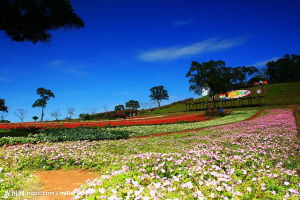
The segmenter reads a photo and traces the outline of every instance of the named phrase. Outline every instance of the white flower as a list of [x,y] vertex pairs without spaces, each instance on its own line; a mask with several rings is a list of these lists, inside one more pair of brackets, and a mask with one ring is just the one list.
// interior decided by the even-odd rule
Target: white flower
[[284,185],[288,186],[290,183],[286,181],[285,180]]
[[102,194],[106,191],[105,190],[104,188],[100,188],[98,191]]
[[250,192],[252,191],[252,188],[248,187],[247,186],[247,191]]
[[1,168],[0,166],[0,173],[3,169],[2,166]]
[[277,193],[275,191],[271,191],[271,193],[275,195]]
[[212,198],[216,197],[215,196],[214,192],[213,194],[212,192],[209,196]]
[[167,171],[165,169],[161,169],[161,172],[164,173]]
[[219,191],[222,191],[223,187],[222,189],[222,186],[218,186],[216,189]]

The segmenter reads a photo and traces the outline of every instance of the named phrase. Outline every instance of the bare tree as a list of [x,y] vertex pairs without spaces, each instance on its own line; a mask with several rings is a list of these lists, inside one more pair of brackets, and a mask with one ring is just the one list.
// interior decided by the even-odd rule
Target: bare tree
[[8,116],[8,110],[4,111],[1,111],[0,115],[1,119],[1,121],[4,121],[7,116]]
[[75,111],[75,108],[72,107],[67,109],[69,116],[70,120]]
[[26,112],[27,114],[27,110],[21,108],[19,109],[15,112],[14,111],[14,115],[20,119],[22,123],[23,121],[24,123],[24,119]]
[[90,112],[92,114],[90,115],[95,115],[97,111],[97,108],[92,108]]
[[56,110],[52,112],[51,113],[50,115],[55,118],[56,121],[60,119],[59,118],[61,115],[59,111],[60,110]]

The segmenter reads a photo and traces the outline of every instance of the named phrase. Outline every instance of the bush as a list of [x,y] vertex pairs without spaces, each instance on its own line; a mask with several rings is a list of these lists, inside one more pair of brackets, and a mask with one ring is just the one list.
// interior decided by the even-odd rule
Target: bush
[[90,120],[91,119],[91,115],[90,115],[87,113],[83,113],[79,115],[80,119],[85,121],[86,120]]
[[226,111],[222,111],[221,109],[218,110],[216,109],[212,110],[208,110],[205,112],[205,116],[212,117],[216,117],[225,116],[231,114],[231,110]]
[[10,121],[6,120],[0,120],[0,123],[10,123]]
[[67,141],[90,140],[105,140],[128,139],[130,131],[122,131],[109,129],[97,128],[74,128],[72,129],[46,129],[40,130],[40,133],[36,134],[29,134],[28,137],[4,137],[0,138],[0,146],[7,144],[13,145],[16,144],[34,143],[45,142],[63,142]]

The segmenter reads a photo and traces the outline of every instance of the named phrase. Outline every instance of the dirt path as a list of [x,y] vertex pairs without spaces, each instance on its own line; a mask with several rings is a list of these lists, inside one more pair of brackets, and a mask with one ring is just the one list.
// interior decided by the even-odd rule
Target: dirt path
[[[153,137],[167,136],[168,135],[184,133],[193,132],[204,130],[212,127],[216,127],[225,125],[227,124],[221,124],[223,125],[218,125],[207,127],[196,129],[186,130],[177,132],[165,133],[155,134],[143,136],[132,137],[128,139],[137,139]],[[245,121],[252,120],[260,116],[264,111],[265,110],[259,110],[256,114],[247,119],[241,121]]]
[[68,200],[72,197],[71,192],[75,189],[79,187],[87,181],[85,180],[96,178],[98,177],[98,175],[90,171],[76,170],[67,170],[69,171],[61,170],[53,170],[49,171],[40,171],[35,173],[35,174],[41,181],[43,185],[43,192],[54,192],[54,195],[53,193],[49,195],[39,196],[39,200]]

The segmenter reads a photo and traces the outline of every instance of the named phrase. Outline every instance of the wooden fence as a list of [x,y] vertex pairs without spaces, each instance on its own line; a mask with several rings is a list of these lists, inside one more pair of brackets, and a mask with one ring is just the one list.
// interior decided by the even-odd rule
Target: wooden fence
[[206,110],[210,108],[230,108],[245,107],[262,106],[262,100],[263,96],[252,96],[240,98],[235,99],[231,99],[219,100],[202,102],[186,103],[186,111],[197,111]]

